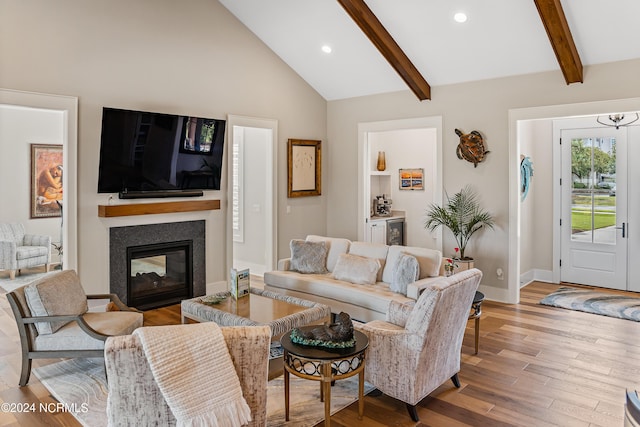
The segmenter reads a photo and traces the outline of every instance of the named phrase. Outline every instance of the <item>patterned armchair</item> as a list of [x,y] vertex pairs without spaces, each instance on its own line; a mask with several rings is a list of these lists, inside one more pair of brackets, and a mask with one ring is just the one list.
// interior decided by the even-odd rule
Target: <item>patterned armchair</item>
[[[108,338],[105,344],[105,363],[109,388],[107,406],[107,415],[110,426],[175,426],[177,422],[154,377],[140,339],[135,334]],[[269,350],[272,330],[267,325],[251,326],[220,327],[222,332],[240,383],[244,397],[251,411],[252,421],[247,425],[251,427],[266,426],[266,410]],[[202,366],[202,375],[215,376],[216,366]]]
[[456,387],[460,387],[458,376],[460,369],[460,357],[462,342],[471,304],[483,273],[477,269],[470,269],[435,282],[425,289],[416,302],[403,304],[392,302],[387,313],[387,321],[376,320],[363,324],[354,323],[354,327],[367,335],[369,339],[369,345],[365,373],[365,378],[383,393],[406,403],[409,413],[415,422],[419,421],[416,409],[418,403],[447,380],[451,379]]
[[[18,288],[6,295],[13,312],[19,332],[22,352],[22,366],[19,385],[24,386],[28,383],[33,359],[70,358],[77,357],[103,357],[105,341],[109,336],[130,334],[143,324],[143,314],[124,305],[115,294],[86,295],[75,270],[66,270],[46,276],[27,285]],[[110,300],[117,307],[117,311],[88,311],[88,299]]]
[[10,270],[10,278],[14,280],[16,271],[24,268],[35,267],[41,265],[45,265],[45,271],[49,271],[51,239],[50,236],[26,234],[23,224],[17,223],[11,223],[9,224],[0,224],[0,269],[5,270]]

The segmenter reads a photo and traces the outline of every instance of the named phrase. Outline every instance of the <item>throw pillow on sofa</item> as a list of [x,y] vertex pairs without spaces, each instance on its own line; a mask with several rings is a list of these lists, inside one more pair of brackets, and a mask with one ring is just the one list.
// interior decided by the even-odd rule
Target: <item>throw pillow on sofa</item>
[[295,239],[290,242],[291,255],[290,268],[291,271],[296,271],[300,273],[311,274],[324,274],[328,272],[326,265],[328,250],[325,242],[313,242]]
[[397,257],[392,272],[392,280],[389,286],[390,290],[405,295],[407,294],[407,288],[409,284],[418,280],[420,273],[420,267],[417,258],[409,254],[403,252]]
[[376,259],[380,262],[381,267],[378,272],[376,282],[382,281],[382,275],[385,264],[389,246],[385,244],[366,242],[352,242],[347,253],[354,255]]
[[376,259],[349,254],[341,254],[338,259],[335,267],[333,271],[333,277],[337,280],[342,280],[357,284],[375,284],[378,271],[381,266],[380,262]]

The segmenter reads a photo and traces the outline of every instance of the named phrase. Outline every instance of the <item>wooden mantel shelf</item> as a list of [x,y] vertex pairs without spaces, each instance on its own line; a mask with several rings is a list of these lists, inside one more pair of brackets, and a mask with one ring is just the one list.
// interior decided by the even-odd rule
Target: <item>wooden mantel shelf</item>
[[175,213],[199,211],[212,210],[220,210],[220,200],[198,200],[196,201],[174,202],[143,203],[116,205],[98,205],[98,217],[115,217],[154,214]]

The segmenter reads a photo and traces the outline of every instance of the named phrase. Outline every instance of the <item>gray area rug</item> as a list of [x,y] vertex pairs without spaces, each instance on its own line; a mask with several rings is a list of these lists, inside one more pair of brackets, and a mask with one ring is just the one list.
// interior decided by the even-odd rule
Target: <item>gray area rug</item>
[[[66,360],[34,369],[34,373],[55,399],[64,404],[82,425],[88,427],[100,427],[107,426],[106,408],[108,391],[105,378],[103,358],[80,358]],[[282,426],[311,427],[324,420],[324,403],[320,402],[320,389],[319,382],[291,377],[290,422],[284,422],[284,388],[283,377],[281,376],[268,383],[267,400],[267,426],[272,427]],[[331,413],[334,414],[357,400],[358,392],[358,375],[347,379],[337,381],[331,392]],[[366,382],[365,393],[369,392],[374,388]]]
[[47,275],[53,274],[59,272],[59,270],[53,270],[49,272],[27,273],[23,273],[12,280],[8,277],[8,271],[6,275],[3,274],[0,278],[0,286],[2,293],[7,293],[12,291],[21,286],[26,285]]
[[631,297],[608,293],[567,287],[563,287],[548,295],[540,301],[540,304],[590,313],[628,320],[640,321],[640,298]]

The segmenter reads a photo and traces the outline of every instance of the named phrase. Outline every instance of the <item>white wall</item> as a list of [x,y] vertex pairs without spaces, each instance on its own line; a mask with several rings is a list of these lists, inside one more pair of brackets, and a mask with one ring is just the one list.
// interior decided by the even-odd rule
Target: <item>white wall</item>
[[553,268],[552,264],[553,254],[551,249],[553,244],[552,226],[553,222],[553,161],[552,120],[532,120],[530,121],[523,121],[518,124],[519,128],[520,154],[529,157],[533,164],[534,173],[527,198],[521,203],[520,254],[520,274],[530,278],[541,279],[540,274],[544,271],[548,277]]
[[[519,152],[510,157],[515,148],[516,139],[511,140],[509,116],[511,110],[537,107],[633,98],[640,96],[640,59],[622,62],[585,67],[585,83],[566,86],[559,71],[473,82],[432,88],[432,100],[420,102],[408,91],[328,102],[328,138],[330,145],[326,159],[331,169],[332,180],[327,184],[328,205],[342,208],[327,211],[327,230],[329,234],[354,238],[357,233],[357,205],[358,189],[356,185],[357,173],[352,166],[358,162],[358,123],[440,115],[443,117],[443,184],[446,189],[458,189],[469,183],[479,192],[482,205],[496,217],[496,227],[474,237],[467,250],[477,259],[476,265],[485,273],[481,286],[489,298],[501,300],[515,300],[508,290],[518,286],[519,271],[510,271],[509,256],[517,248],[510,240],[510,199],[520,194],[510,194],[510,173],[512,160],[516,169]],[[453,131],[457,128],[466,133],[476,129],[484,135],[487,149],[491,151],[484,162],[474,168],[473,164],[458,159],[455,153],[459,138]],[[444,234],[444,252],[449,254],[454,246],[453,237]],[[505,280],[499,280],[496,274],[497,267],[505,271]],[[552,230],[550,226],[542,239],[548,243]],[[571,107],[563,108],[563,116],[572,115]],[[551,252],[553,248],[547,247],[545,251]]]
[[[553,143],[552,139],[553,129],[553,120],[539,120],[532,123],[532,134],[531,157],[533,162],[534,174],[530,189],[530,193],[524,203],[532,206],[532,216],[533,232],[529,241],[522,241],[521,245],[527,245],[532,248],[530,268],[550,272],[553,268],[553,242],[552,225],[554,221],[553,216]],[[521,268],[521,273],[529,270]]]
[[[376,170],[377,156],[378,151],[385,151],[386,171],[390,173],[390,197],[392,201],[392,210],[405,211],[405,220],[406,244],[412,246],[436,248],[437,242],[424,227],[424,213],[429,204],[433,202],[437,175],[437,142],[435,129],[405,129],[381,132],[372,132],[368,134],[371,170]],[[399,171],[401,169],[422,168],[424,172],[423,180],[424,190],[411,191],[407,190],[400,190]],[[378,195],[375,191],[375,187],[372,183],[372,197]],[[373,181],[387,179],[383,177],[373,177]]]
[[[24,224],[27,233],[47,235],[51,236],[52,242],[60,243],[61,229],[61,217],[30,219],[31,201],[31,144],[51,144],[62,145],[64,141],[64,130],[65,120],[61,111],[48,110],[7,105],[0,105],[0,179],[2,190],[2,208],[0,212],[0,222],[15,222]],[[52,250],[53,262],[58,262],[57,252]]]
[[[207,231],[207,283],[226,279],[226,236],[227,178],[223,178],[221,191],[207,191],[204,198],[221,199],[220,211],[101,219],[97,215],[97,205],[108,203],[108,195],[97,195],[101,114],[103,106],[193,115],[200,117],[224,118],[229,114],[278,119],[278,164],[286,165],[286,138],[318,139],[326,141],[326,101],[216,1],[196,0],[177,2],[170,0],[114,0],[107,3],[78,0],[4,0],[0,17],[0,49],[2,53],[2,69],[0,87],[22,91],[78,96],[79,102],[78,169],[78,270],[88,293],[108,291],[108,228],[117,226],[205,219]],[[289,256],[288,243],[291,238],[313,234],[326,234],[326,196],[286,200],[286,167],[278,171],[279,206],[291,205],[291,213],[287,215],[283,207],[278,213],[279,256]]]

